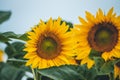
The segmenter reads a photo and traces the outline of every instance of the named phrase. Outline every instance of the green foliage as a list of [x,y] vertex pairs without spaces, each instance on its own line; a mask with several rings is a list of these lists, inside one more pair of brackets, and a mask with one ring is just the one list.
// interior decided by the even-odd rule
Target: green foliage
[[17,58],[18,59],[23,58],[23,57],[25,53],[23,50],[24,48],[24,43],[22,42],[13,42],[12,44],[8,43],[5,43],[8,45],[5,50],[6,53],[8,54],[9,58]]
[[0,35],[0,42],[6,42],[10,41],[10,39],[5,37],[4,34],[3,36],[1,32]]
[[25,73],[26,72],[21,69],[18,69],[8,64],[0,63],[0,80],[21,80],[21,79],[24,75]]
[[93,68],[89,69],[91,70],[87,69],[86,65],[81,66],[71,65],[63,65],[65,66],[55,67],[54,67],[46,69],[39,70],[38,72],[43,75],[48,77],[54,80],[94,80],[96,76],[96,70]]
[[100,68],[102,67],[105,62],[101,57],[94,57],[95,65],[95,69],[96,67],[97,72],[100,72]]
[[28,39],[26,32],[25,34],[16,34],[13,32],[3,32],[5,33],[0,33],[0,42],[7,42],[12,40],[13,39],[17,39],[25,41],[29,40]]
[[9,11],[0,11],[0,24],[1,24],[5,21],[9,19],[11,15],[11,12]]
[[29,40],[28,36],[27,38],[28,34],[27,33],[23,33],[25,34],[19,35],[18,39],[25,41]]
[[[6,44],[8,45],[5,49],[6,54],[7,52],[8,58],[12,58],[13,60],[16,59],[22,59],[23,60],[23,56],[24,56],[26,52],[23,51],[24,47],[24,43],[22,42],[13,42],[12,44],[8,43]],[[19,67],[24,65],[25,63],[25,61],[21,62],[23,61],[10,61],[8,59],[8,63],[14,66],[19,68]]]
[[74,66],[69,66],[65,65],[67,66],[54,67],[46,69],[39,70],[38,72],[43,75],[51,78],[51,79],[58,80],[78,80],[79,78],[79,74],[77,72],[77,68]]
[[94,57],[100,57],[101,56],[101,52],[99,52],[95,50],[92,49],[90,52],[89,56],[92,60],[93,58]]

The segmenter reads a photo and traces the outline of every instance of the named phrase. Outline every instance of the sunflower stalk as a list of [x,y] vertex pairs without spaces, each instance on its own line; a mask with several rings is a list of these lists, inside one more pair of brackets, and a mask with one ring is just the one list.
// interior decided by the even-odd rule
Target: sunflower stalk
[[40,73],[39,74],[37,69],[34,69],[36,77],[37,80],[41,80],[41,76],[42,77]]
[[32,72],[33,74],[34,80],[38,80],[36,74],[35,70],[31,67]]
[[109,73],[109,76],[110,80],[114,80],[113,73]]

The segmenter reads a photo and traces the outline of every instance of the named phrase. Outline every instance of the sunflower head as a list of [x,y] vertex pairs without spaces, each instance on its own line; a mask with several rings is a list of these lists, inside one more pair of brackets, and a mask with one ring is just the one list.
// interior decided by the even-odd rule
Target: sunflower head
[[73,40],[74,41],[71,37],[72,33],[70,32],[68,32],[69,26],[64,22],[61,23],[61,18],[59,18],[56,20],[52,20],[52,18],[50,18],[46,23],[41,20],[41,22],[36,26],[31,30],[33,31],[28,32],[28,36],[30,40],[28,40],[26,46],[25,44],[26,48],[24,50],[28,52],[24,57],[24,58],[29,59],[26,65],[32,65],[32,68],[37,68],[37,67],[41,69],[42,68],[47,68],[53,66],[58,66],[66,64],[73,64],[76,62],[73,59],[74,54],[73,50],[74,48],[74,44]]
[[[120,47],[119,49],[120,43],[120,22],[119,24],[120,20],[120,16],[116,16],[116,13],[113,13],[113,8],[111,8],[108,12],[107,14],[104,14],[102,10],[100,8],[96,14],[96,16],[92,15],[91,13],[86,11],[86,15],[87,21],[80,17],[79,18],[79,19],[81,23],[82,24],[75,25],[74,29],[73,30],[75,34],[76,32],[77,46],[78,44],[77,53],[78,55],[76,59],[81,60],[85,60],[89,58],[90,52],[92,49],[99,52],[99,53],[103,53],[101,55],[102,57],[105,61],[111,59],[113,57],[115,57],[120,58],[120,53],[119,55]],[[84,61],[84,62],[89,63],[89,59],[88,61]]]

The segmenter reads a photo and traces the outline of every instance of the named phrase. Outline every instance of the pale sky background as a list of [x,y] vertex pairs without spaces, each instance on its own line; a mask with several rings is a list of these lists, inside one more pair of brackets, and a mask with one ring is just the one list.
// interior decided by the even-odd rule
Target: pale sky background
[[10,18],[7,22],[5,22],[1,25],[0,26],[0,32],[12,31],[16,33],[20,33],[20,34],[24,33],[29,30],[31,29],[29,28],[37,24],[39,21],[41,19],[45,21],[49,19],[50,17],[57,18],[58,16],[62,17],[62,19],[69,21],[70,21],[75,24],[77,24],[79,23],[78,16],[86,17],[85,16],[85,12],[86,10],[94,14],[95,14],[98,9],[99,8],[100,8],[105,12],[106,12],[112,7],[114,7],[115,12],[119,15],[120,15],[120,0],[0,0],[0,10],[9,11],[13,12]]
[[79,24],[78,16],[85,17],[85,11],[88,11],[92,13],[93,14],[95,14],[98,9],[99,8],[100,8],[106,13],[112,7],[114,7],[114,11],[118,14],[116,15],[120,15],[120,0],[0,0],[0,10],[7,11],[11,11],[12,13],[12,14],[9,20],[0,25],[0,32],[12,31],[18,34],[22,34],[31,29],[31,27],[37,24],[38,24],[39,20],[41,19],[45,21],[52,17],[55,19],[59,16],[63,19],[67,21],[69,21],[75,24]]

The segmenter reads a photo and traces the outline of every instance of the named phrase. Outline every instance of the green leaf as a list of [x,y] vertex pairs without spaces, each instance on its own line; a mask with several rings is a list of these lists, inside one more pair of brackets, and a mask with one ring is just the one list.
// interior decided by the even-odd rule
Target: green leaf
[[[7,52],[8,58],[22,59],[23,59],[23,55],[24,56],[26,52],[22,50],[24,49],[24,43],[20,42],[15,42],[11,44],[9,42],[8,45],[5,49],[6,54]],[[17,62],[12,61],[8,61],[8,63],[17,67],[19,67],[25,64],[23,63],[25,62],[19,62],[15,61]]]
[[68,65],[64,66],[56,67],[54,67],[46,69],[42,69],[38,71],[38,72],[44,76],[46,76],[52,79],[57,80],[79,80],[80,76],[77,72],[77,70],[76,66]]
[[23,69],[16,68],[8,64],[0,63],[0,80],[22,80],[20,79],[24,76],[25,72],[26,71],[21,70]]
[[5,36],[0,33],[0,42],[6,42],[10,41],[10,39],[5,37]]
[[95,62],[95,67],[97,71],[98,72],[99,72],[101,67],[102,67],[105,62],[103,58],[99,57],[95,57],[93,58]]
[[9,31],[10,32],[6,32],[2,33],[3,36],[7,38],[18,38],[20,36],[18,35],[13,32]]
[[100,74],[104,75],[102,74],[108,74],[114,71],[114,61],[108,61],[107,63],[106,61],[100,69]]
[[19,37],[18,39],[25,41],[29,40],[28,36],[27,38],[28,34],[26,33],[20,36]]
[[25,48],[25,47],[23,42],[13,42],[11,45],[10,42],[6,48],[5,47],[5,52],[8,54],[9,58],[14,58],[12,57],[19,59],[23,58],[23,56],[24,56],[26,52],[22,50]]
[[101,56],[101,53],[97,51],[92,49],[90,52],[89,58],[90,57],[92,59],[94,58],[92,57],[97,57]]
[[0,24],[1,24],[5,21],[9,19],[11,15],[11,12],[9,11],[0,11]]
[[23,34],[16,34],[13,32],[9,31],[9,32],[0,33],[0,41],[3,42],[7,42],[11,40],[12,39],[17,39],[25,41],[29,40],[30,39],[26,36],[28,36],[27,33]]
[[16,39],[20,36],[18,35],[13,32],[3,32],[5,33],[0,33],[0,41],[3,42],[7,42],[11,40],[11,38],[15,38]]
[[55,67],[54,67],[46,69],[42,69],[38,71],[41,75],[46,76],[54,80],[95,80],[95,79],[97,75],[95,68],[88,69],[86,65],[79,66],[71,65],[63,65],[65,66]]
[[79,80],[95,80],[95,78],[97,75],[95,68],[93,67],[89,69],[87,68],[86,63],[85,65],[79,66],[77,71],[78,71],[79,74],[83,76],[80,76],[83,78],[81,79]]

